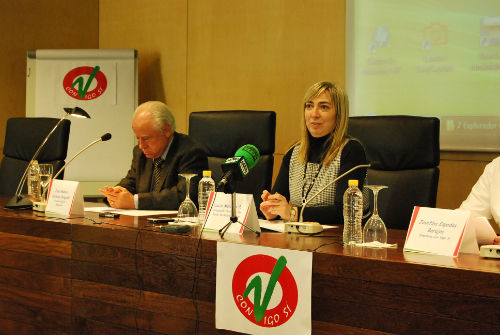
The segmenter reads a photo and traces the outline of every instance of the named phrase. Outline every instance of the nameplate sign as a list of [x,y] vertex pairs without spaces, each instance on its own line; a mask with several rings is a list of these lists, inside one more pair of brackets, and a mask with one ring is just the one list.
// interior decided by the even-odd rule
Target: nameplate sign
[[83,194],[81,190],[79,182],[73,181],[53,179],[50,184],[46,209],[45,211],[53,215],[65,217],[84,216]]
[[212,192],[209,198],[206,212],[204,230],[209,230],[218,231],[229,224],[228,233],[234,233],[241,234],[247,231],[252,231],[261,232],[258,220],[254,199],[252,194],[245,194],[235,193],[235,199],[234,203],[236,211],[235,212],[238,222],[231,223],[232,211],[232,200],[233,194],[228,194],[221,192]]
[[474,253],[478,249],[474,227],[467,225],[470,215],[469,211],[432,208],[415,206],[410,223],[403,251],[429,253],[456,257],[459,252],[470,253]]

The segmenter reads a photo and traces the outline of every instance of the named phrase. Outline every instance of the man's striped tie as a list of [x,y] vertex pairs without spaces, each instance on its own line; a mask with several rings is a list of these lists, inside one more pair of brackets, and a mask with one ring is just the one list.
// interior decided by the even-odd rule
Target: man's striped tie
[[157,158],[153,160],[154,169],[153,174],[153,186],[152,190],[156,189],[160,182],[160,178],[161,166],[163,159],[161,158]]

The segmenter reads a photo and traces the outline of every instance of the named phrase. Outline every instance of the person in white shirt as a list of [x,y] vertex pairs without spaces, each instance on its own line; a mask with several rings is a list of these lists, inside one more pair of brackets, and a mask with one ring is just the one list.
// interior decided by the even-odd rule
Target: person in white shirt
[[[497,157],[485,167],[484,171],[472,189],[466,200],[462,202],[460,209],[469,210],[474,216],[483,216],[490,220],[493,219],[497,225],[500,225],[500,157]],[[497,245],[500,241],[500,237],[496,237],[495,242]]]

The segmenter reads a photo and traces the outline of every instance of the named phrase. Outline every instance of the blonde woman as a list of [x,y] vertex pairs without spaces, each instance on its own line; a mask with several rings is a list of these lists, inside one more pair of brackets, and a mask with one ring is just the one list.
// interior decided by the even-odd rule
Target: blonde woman
[[[307,91],[304,98],[303,113],[303,130],[301,138],[285,155],[275,184],[271,192],[264,190],[261,196],[263,201],[260,206],[260,210],[268,220],[279,218],[292,221],[297,220],[299,211],[303,203],[310,198],[329,182],[346,171],[357,165],[366,163],[365,153],[362,144],[346,135],[349,113],[348,98],[342,89],[333,83],[323,81],[312,85]],[[309,203],[304,211],[303,216],[305,221],[316,221],[322,224],[343,224],[342,199],[348,183],[348,179],[357,179],[361,190],[366,176],[366,169],[362,168],[354,171],[329,187]]]

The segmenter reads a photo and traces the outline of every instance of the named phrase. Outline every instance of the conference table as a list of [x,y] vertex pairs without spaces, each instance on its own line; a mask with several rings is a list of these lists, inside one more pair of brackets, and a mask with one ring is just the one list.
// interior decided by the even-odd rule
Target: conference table
[[30,210],[6,210],[2,208],[8,200],[0,197],[0,334],[234,334],[228,330],[215,329],[216,249],[218,241],[308,251],[313,253],[312,278],[312,334],[500,334],[500,261],[471,254],[461,254],[456,258],[403,252],[406,231],[389,230],[387,243],[398,243],[396,248],[378,249],[357,247],[343,248],[341,226],[327,230],[318,236],[265,232],[258,236],[252,233],[242,235],[226,234],[222,240],[217,233],[192,231],[183,235],[164,233],[141,217],[123,215],[119,218],[102,218],[93,212],[86,212],[84,217],[67,219],[50,217]]

